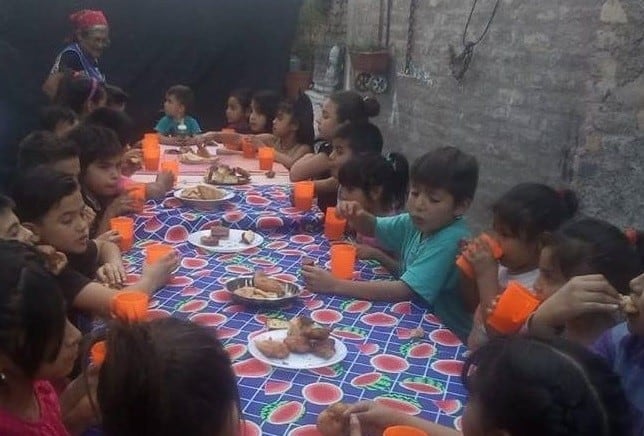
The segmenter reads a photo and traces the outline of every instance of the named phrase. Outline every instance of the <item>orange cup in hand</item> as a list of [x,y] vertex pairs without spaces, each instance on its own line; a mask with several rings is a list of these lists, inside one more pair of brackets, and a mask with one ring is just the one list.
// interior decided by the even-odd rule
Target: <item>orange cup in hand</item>
[[179,175],[179,161],[177,160],[171,160],[167,159],[162,162],[161,163],[161,168],[160,166],[161,171],[167,171],[172,173],[174,177],[175,182],[175,184],[178,179]]
[[149,305],[149,297],[146,293],[137,291],[127,291],[118,293],[111,299],[111,307],[113,315],[120,320],[130,322],[142,321],[146,319]]
[[[500,259],[503,253],[502,249],[499,243],[487,234],[482,233],[479,238],[486,243],[489,247],[492,253],[492,255],[496,260]],[[474,278],[475,274],[473,266],[470,263],[465,257],[464,255],[460,255],[457,260],[456,263],[459,268],[466,277],[470,278]]]
[[246,138],[242,138],[241,142],[242,146],[242,151],[244,159],[245,158],[251,159],[255,158],[256,151],[250,139]]
[[356,247],[350,244],[339,243],[331,245],[331,273],[337,278],[347,280],[352,280],[355,266],[357,251]]
[[324,233],[326,237],[330,240],[336,240],[341,239],[344,233],[346,227],[347,221],[336,216],[336,207],[328,207],[325,216]]
[[531,314],[536,310],[540,303],[539,299],[521,284],[515,281],[510,281],[506,289],[498,300],[497,304],[493,311],[487,319],[488,324],[500,333],[508,334],[517,332],[526,321]]
[[425,431],[409,426],[404,426],[401,425],[397,426],[387,427],[383,433],[383,436],[429,436]]
[[121,239],[119,243],[119,247],[122,253],[132,248],[134,239],[134,220],[129,217],[121,217],[123,216],[110,219],[110,226],[111,230],[116,231],[120,235]]
[[137,207],[140,211],[142,210],[146,200],[146,188],[144,183],[131,183],[126,189],[129,197],[135,201]]
[[275,150],[271,147],[261,147],[258,149],[259,169],[263,171],[272,171],[275,155]]
[[90,353],[90,360],[93,365],[98,366],[102,365],[105,359],[106,355],[106,341],[98,341],[91,346]]
[[152,244],[145,247],[146,257],[146,264],[150,265],[155,263],[170,253],[174,251],[174,248],[171,246],[163,244]]
[[313,200],[314,192],[314,186],[315,186],[313,181],[301,181],[294,184],[293,194],[294,200],[294,204],[295,208],[301,211],[306,211],[311,209]]

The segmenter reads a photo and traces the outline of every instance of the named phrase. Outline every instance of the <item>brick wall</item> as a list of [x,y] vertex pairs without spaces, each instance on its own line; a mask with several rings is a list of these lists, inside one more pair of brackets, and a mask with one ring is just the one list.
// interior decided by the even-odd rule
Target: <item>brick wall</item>
[[[607,0],[608,7],[601,0],[534,0],[530,1],[502,0],[496,18],[485,40],[477,47],[469,70],[461,84],[450,75],[448,48],[450,44],[460,51],[462,34],[472,0],[418,0],[415,20],[411,70],[404,72],[410,0],[392,0],[390,47],[395,59],[389,92],[379,98],[383,110],[375,122],[382,128],[389,148],[405,152],[410,159],[437,145],[455,145],[478,156],[481,166],[481,183],[471,215],[477,227],[489,225],[488,207],[497,196],[512,185],[524,181],[538,181],[558,186],[572,184],[580,193],[586,211],[621,225],[635,225],[644,228],[644,214],[638,213],[644,205],[642,192],[644,156],[644,10],[641,0]],[[349,46],[376,41],[382,8],[378,0],[349,0],[347,15],[347,42]],[[474,39],[481,31],[493,5],[493,0],[479,0],[479,6],[471,24],[468,39]]]

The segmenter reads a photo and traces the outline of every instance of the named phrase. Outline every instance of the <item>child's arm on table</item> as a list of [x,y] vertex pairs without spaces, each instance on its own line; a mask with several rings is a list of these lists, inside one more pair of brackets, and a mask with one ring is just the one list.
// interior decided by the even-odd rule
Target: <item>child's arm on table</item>
[[316,154],[306,154],[293,164],[289,174],[291,182],[316,179],[322,176],[330,170],[330,161],[328,156],[324,153],[318,153]]
[[174,174],[169,171],[161,171],[157,176],[155,182],[146,183],[145,187],[146,191],[146,199],[157,199],[164,198],[167,192],[172,189],[175,181]]
[[366,244],[356,244],[357,252],[357,258],[365,260],[376,260],[385,268],[394,275],[399,275],[401,270],[401,265],[399,261],[382,250]]
[[[111,301],[114,295],[120,292],[127,291],[138,291],[150,294],[161,288],[169,281],[172,272],[178,266],[179,258],[177,254],[173,252],[152,265],[146,265],[143,270],[141,277],[136,283],[121,290],[116,291],[96,282],[90,282],[86,284],[73,299],[72,306],[76,309],[86,312],[105,317],[111,316]],[[66,274],[78,274],[74,270]]]
[[[356,416],[359,421],[363,435],[379,434],[383,434],[385,429],[392,426],[401,425],[413,427],[424,431],[428,434],[434,436],[459,436],[462,434],[456,430],[446,427],[382,406],[370,401],[364,401],[352,405],[346,410],[344,416],[347,418],[352,415]],[[355,436],[354,432],[351,436]]]
[[311,151],[311,147],[307,145],[298,145],[294,153],[290,155],[277,151],[275,151],[275,161],[283,165],[288,169],[292,168],[293,165],[304,156]]
[[111,242],[97,239],[95,242],[97,246],[97,251],[98,263],[100,266],[96,273],[98,280],[109,285],[121,285],[127,280],[127,275],[123,264],[119,247],[115,244]]
[[353,229],[364,236],[371,237],[375,235],[377,218],[365,210],[360,203],[353,201],[340,201],[336,207],[336,213],[340,218],[345,218]]
[[98,224],[97,235],[101,235],[110,230],[110,220],[115,217],[137,212],[138,208],[135,200],[128,196],[126,192],[113,199],[106,208]]

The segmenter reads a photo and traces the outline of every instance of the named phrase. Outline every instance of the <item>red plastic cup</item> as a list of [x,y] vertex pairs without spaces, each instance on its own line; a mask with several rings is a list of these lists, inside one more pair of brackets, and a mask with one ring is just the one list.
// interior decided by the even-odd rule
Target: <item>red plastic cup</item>
[[91,346],[90,353],[90,359],[92,363],[96,366],[100,366],[104,362],[106,355],[106,341],[98,341]]
[[500,297],[494,310],[487,319],[487,323],[496,330],[501,333],[508,334],[517,332],[523,325],[540,304],[540,300],[521,284],[515,281],[510,281],[506,289]]
[[275,150],[271,147],[261,147],[258,149],[259,169],[263,171],[271,171],[273,167],[274,160],[275,154]]
[[324,232],[325,236],[330,240],[336,240],[341,239],[344,233],[346,227],[347,221],[344,219],[338,218],[336,214],[336,207],[328,207],[325,215]]
[[[495,240],[487,234],[484,233],[480,235],[480,239],[487,243],[490,248],[493,256],[496,260],[500,259],[503,253],[500,244]],[[457,259],[456,263],[459,268],[465,276],[469,278],[474,278],[475,274],[473,267],[464,255],[460,255]]]
[[401,425],[397,426],[387,427],[383,433],[383,436],[429,436],[425,431],[409,426],[404,426]]
[[242,154],[244,158],[252,159],[256,157],[256,152],[255,148],[249,138],[242,138],[241,142],[242,146]]
[[146,264],[150,265],[155,263],[170,253],[174,251],[174,248],[171,246],[163,244],[152,244],[145,247],[146,259]]
[[351,280],[353,277],[355,266],[357,251],[356,247],[350,244],[333,244],[331,247],[331,272],[335,277],[340,279]]
[[137,291],[126,291],[117,293],[111,300],[111,309],[114,317],[121,319],[123,321],[132,322],[145,320],[147,317],[149,302],[149,297],[146,293]]
[[121,217],[123,216],[110,219],[110,229],[116,231],[120,235],[121,239],[119,243],[119,247],[121,252],[125,252],[131,249],[133,245],[134,237],[134,220],[129,217]]
[[301,211],[306,211],[311,209],[313,201],[314,191],[314,182],[310,181],[301,181],[294,184],[293,194],[294,200],[294,204],[295,208]]

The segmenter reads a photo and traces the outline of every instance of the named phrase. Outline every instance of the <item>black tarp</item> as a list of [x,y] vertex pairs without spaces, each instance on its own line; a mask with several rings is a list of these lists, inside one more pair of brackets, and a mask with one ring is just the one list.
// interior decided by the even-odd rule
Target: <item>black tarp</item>
[[12,166],[17,140],[37,126],[37,109],[47,102],[39,89],[69,31],[68,15],[75,10],[86,8],[104,10],[110,23],[112,44],[100,60],[100,66],[108,81],[125,89],[132,96],[127,112],[134,117],[141,131],[150,130],[159,116],[165,88],[178,83],[189,85],[195,92],[197,101],[194,113],[204,128],[220,128],[224,120],[224,105],[228,92],[236,87],[267,88],[281,91],[301,0],[99,0],[77,1],[49,0],[0,0],[0,142],[3,166]]

